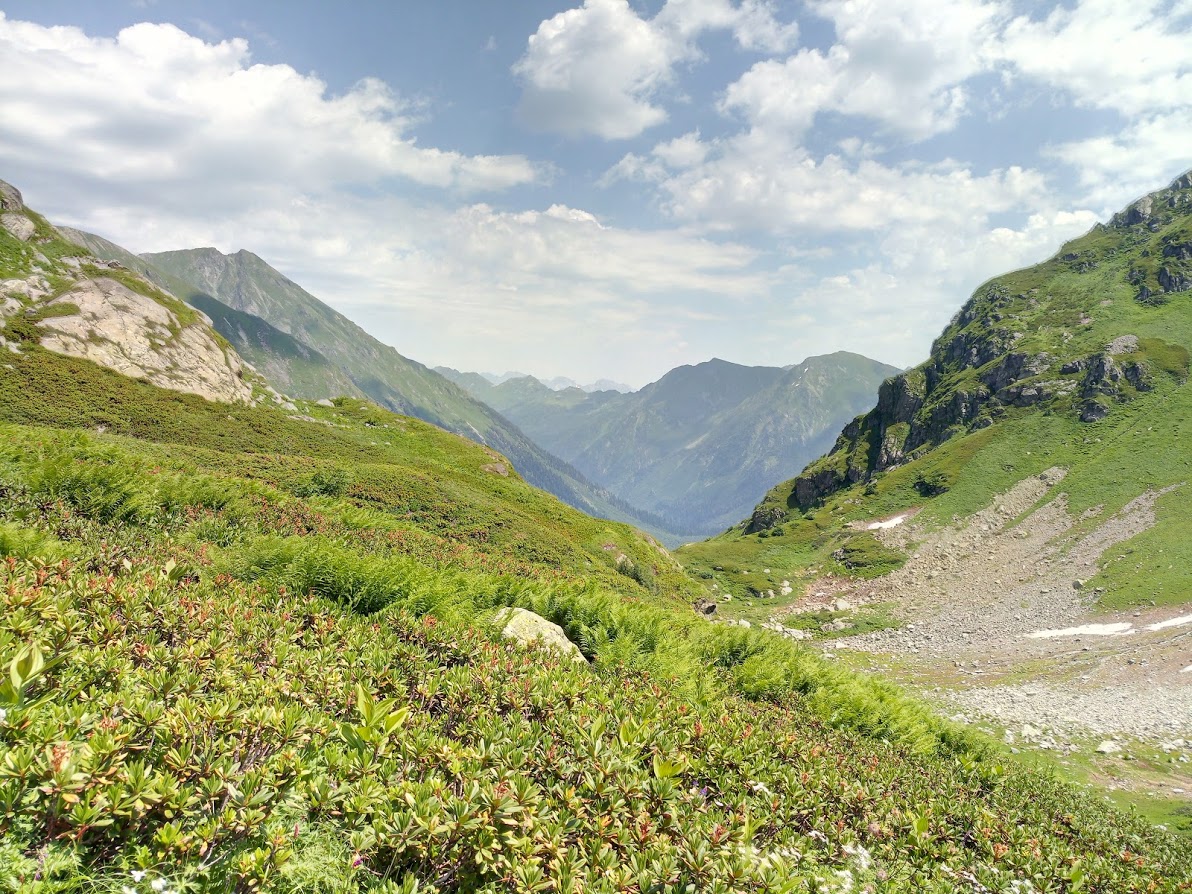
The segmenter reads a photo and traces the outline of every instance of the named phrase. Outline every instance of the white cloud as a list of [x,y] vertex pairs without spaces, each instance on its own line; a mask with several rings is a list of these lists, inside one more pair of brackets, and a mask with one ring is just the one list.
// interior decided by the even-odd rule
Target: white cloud
[[830,112],[867,118],[886,130],[917,141],[954,127],[966,109],[967,97],[963,82],[989,68],[992,60],[991,46],[1002,9],[999,3],[965,0],[943,4],[924,0],[825,0],[810,5],[817,14],[834,22],[837,43],[825,51],[807,48],[784,60],[762,60],[727,88],[720,107],[726,112],[740,114],[751,126],[779,129],[790,137],[800,137],[821,113]]
[[1083,0],[1071,8],[1059,7],[1040,20],[1019,16],[1007,26],[999,52],[1015,66],[1015,72],[1061,91],[1082,107],[1115,111],[1124,121],[1117,132],[1084,137],[1048,147],[1048,154],[1072,166],[1085,190],[1084,199],[1109,213],[1137,196],[1153,190],[1192,163],[1192,3],[1150,0],[1122,3],[1115,0]]
[[344,94],[331,94],[323,81],[284,65],[252,64],[247,42],[241,39],[209,43],[168,24],[139,24],[123,29],[114,39],[94,38],[73,27],[47,28],[0,15],[0,149],[9,165],[43,166],[47,158],[111,184],[128,181],[175,183],[189,197],[201,202],[227,201],[228,195],[372,184],[392,176],[431,186],[467,191],[500,189],[535,180],[536,168],[522,156],[472,156],[418,145],[407,135],[411,125],[406,105],[381,81],[365,78]]
[[818,161],[803,150],[752,131],[721,144],[717,155],[698,167],[669,173],[661,183],[667,209],[677,218],[720,230],[821,233],[882,230],[890,226],[908,224],[971,228],[992,214],[1029,206],[1043,195],[1044,180],[1039,173],[1014,166],[979,176],[958,162],[889,166],[867,158],[854,163],[832,154]]
[[1023,16],[1015,19],[1006,27],[999,52],[1022,74],[1067,91],[1082,106],[1113,109],[1131,117],[1192,107],[1192,4],[1158,0],[1083,0],[1072,7],[1056,7],[1042,21]]
[[1132,122],[1117,134],[1096,136],[1051,147],[1048,152],[1077,169],[1080,183],[1085,190],[1085,199],[1106,214],[1116,211],[1132,200],[1156,189],[1192,166],[1192,106],[1177,112],[1156,115]]
[[590,133],[609,140],[633,137],[665,120],[668,115],[658,99],[662,89],[673,81],[676,65],[700,57],[696,39],[707,30],[731,30],[740,46],[774,53],[788,47],[798,34],[795,25],[778,23],[768,2],[746,0],[737,6],[725,0],[669,0],[653,19],[642,19],[625,0],[586,0],[583,6],[564,11],[541,23],[512,71],[523,81],[520,115],[532,126],[573,136]]

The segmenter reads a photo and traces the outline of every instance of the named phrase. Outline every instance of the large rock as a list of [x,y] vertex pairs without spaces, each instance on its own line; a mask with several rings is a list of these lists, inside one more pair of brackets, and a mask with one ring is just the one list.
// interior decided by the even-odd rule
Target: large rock
[[0,225],[12,235],[20,241],[28,241],[36,231],[36,226],[26,215],[14,213],[2,213],[0,217]]
[[24,211],[24,206],[22,196],[18,189],[5,181],[0,180],[0,210],[12,212]]
[[496,624],[501,625],[501,633],[504,638],[527,644],[535,643],[558,652],[576,662],[586,663],[587,660],[577,645],[569,640],[561,627],[530,611],[517,607],[511,607],[500,610],[495,617]]
[[173,311],[151,298],[133,291],[113,278],[82,279],[48,306],[66,309],[73,305],[78,312],[46,317],[40,324],[43,332],[41,346],[58,353],[85,358],[130,377],[145,379],[160,387],[195,394],[210,400],[225,402],[246,402],[252,397],[251,387],[243,381],[244,368],[239,356],[218,344],[207,327],[200,324],[183,325]]

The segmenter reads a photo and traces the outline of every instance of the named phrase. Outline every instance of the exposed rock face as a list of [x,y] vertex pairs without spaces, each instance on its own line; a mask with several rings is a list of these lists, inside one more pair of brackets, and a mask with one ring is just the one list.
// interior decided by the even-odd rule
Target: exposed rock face
[[35,233],[36,227],[32,220],[23,214],[11,213],[0,214],[0,225],[16,238],[22,241],[28,241]]
[[530,611],[516,607],[502,609],[496,616],[495,621],[502,626],[502,637],[525,644],[537,643],[570,658],[577,663],[588,661],[577,645],[569,640],[561,627]]
[[45,318],[40,324],[44,334],[40,342],[45,349],[90,360],[130,377],[146,379],[156,385],[223,402],[248,401],[252,390],[243,380],[244,368],[238,356],[225,350],[216,342],[206,326],[199,324],[183,325],[172,311],[151,298],[133,291],[113,278],[101,277],[79,280],[71,289],[48,304],[52,308],[77,307],[79,312]]
[[15,212],[19,212],[24,210],[24,206],[22,196],[18,189],[3,180],[0,180],[0,210]]
[[1160,268],[1157,274],[1157,280],[1164,293],[1171,293],[1184,291],[1192,289],[1192,277],[1181,271],[1164,266]]
[[788,515],[776,507],[766,507],[755,510],[745,529],[745,533],[756,533],[764,530],[768,530],[786,521]]

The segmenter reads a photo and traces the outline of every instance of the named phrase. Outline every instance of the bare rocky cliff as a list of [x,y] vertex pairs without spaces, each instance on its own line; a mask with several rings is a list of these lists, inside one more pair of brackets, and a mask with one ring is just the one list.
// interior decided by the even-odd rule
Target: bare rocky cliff
[[[10,351],[18,351],[31,342],[56,353],[85,358],[129,377],[143,379],[159,386],[223,402],[248,402],[253,399],[252,372],[230,346],[211,329],[210,319],[116,261],[104,261],[88,254],[25,205],[18,189],[0,180],[0,250],[0,343]],[[261,382],[264,395],[271,391]]]

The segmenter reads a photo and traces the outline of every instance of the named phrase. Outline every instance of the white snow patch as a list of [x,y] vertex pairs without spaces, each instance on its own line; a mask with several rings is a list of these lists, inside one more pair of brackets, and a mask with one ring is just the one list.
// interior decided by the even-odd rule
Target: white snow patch
[[1189,614],[1169,619],[1164,621],[1149,625],[1145,628],[1149,631],[1157,631],[1169,628],[1192,624],[1192,614]]
[[1101,636],[1121,635],[1134,632],[1131,622],[1119,622],[1107,624],[1092,624],[1055,630],[1043,630],[1027,634],[1027,638],[1052,638],[1064,636],[1086,635]]
[[888,520],[871,522],[866,525],[866,530],[890,529],[901,524],[912,515],[909,511],[892,517]]

